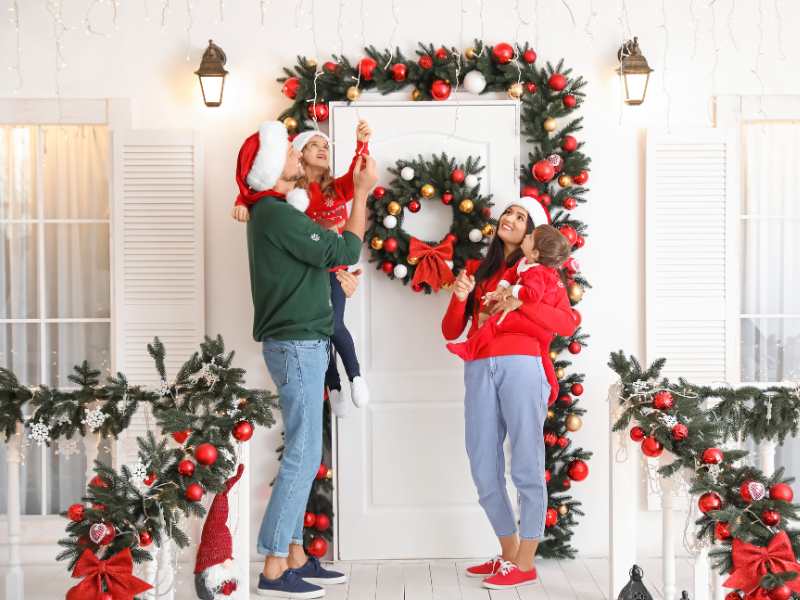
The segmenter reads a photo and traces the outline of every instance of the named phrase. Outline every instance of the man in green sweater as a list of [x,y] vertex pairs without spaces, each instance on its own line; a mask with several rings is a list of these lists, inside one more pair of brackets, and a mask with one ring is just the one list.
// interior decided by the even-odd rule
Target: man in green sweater
[[294,187],[302,171],[298,153],[288,142],[285,128],[281,122],[267,122],[241,148],[237,169],[240,198],[250,209],[247,233],[251,286],[254,308],[253,336],[262,344],[266,364],[279,393],[285,436],[283,457],[258,536],[258,551],[267,557],[258,585],[258,595],[286,598],[316,598],[324,595],[324,590],[315,584],[344,583],[345,575],[324,569],[315,558],[306,557],[303,547],[303,519],[310,490],[322,457],[322,424],[324,377],[327,368],[329,338],[333,330],[333,316],[330,301],[329,268],[357,263],[366,227],[366,199],[377,179],[376,165],[368,155],[358,159],[354,176],[355,189],[351,212],[342,235],[320,227],[303,213],[304,191]]

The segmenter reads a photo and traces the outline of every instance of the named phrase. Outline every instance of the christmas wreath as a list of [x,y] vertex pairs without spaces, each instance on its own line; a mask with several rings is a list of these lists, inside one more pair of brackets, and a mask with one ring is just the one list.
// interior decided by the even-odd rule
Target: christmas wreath
[[[388,169],[395,176],[388,188],[376,187],[372,193],[371,204],[373,220],[368,232],[372,257],[370,262],[378,262],[378,268],[392,278],[402,280],[405,286],[410,282],[414,291],[436,292],[454,282],[454,273],[463,268],[466,260],[480,258],[487,239],[494,234],[495,228],[491,215],[490,196],[482,196],[479,192],[480,181],[478,174],[484,169],[476,158],[470,157],[462,165],[443,153],[428,160],[420,156],[415,160],[398,160],[395,167]],[[428,203],[438,201],[452,208],[452,224],[447,234],[439,241],[423,241],[409,234],[403,227],[406,209],[413,214],[423,210]]]

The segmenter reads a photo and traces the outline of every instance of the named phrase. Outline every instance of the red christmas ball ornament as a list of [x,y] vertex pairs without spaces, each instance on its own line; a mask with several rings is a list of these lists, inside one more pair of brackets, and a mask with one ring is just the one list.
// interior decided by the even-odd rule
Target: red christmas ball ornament
[[143,547],[149,546],[153,540],[152,536],[148,530],[142,530],[139,534],[139,545]]
[[529,48],[523,54],[523,59],[526,63],[531,64],[536,61],[537,55],[534,50]]
[[572,341],[568,346],[568,350],[570,353],[574,355],[580,353],[582,347],[580,343],[576,341]]
[[[577,206],[577,200],[573,197],[569,196],[564,199],[563,204],[564,208],[568,210],[574,210]],[[576,245],[578,240],[576,236],[576,242],[572,245]]]
[[443,240],[449,244],[455,244],[459,241],[456,235],[452,233],[448,233]]
[[549,528],[555,526],[558,521],[558,514],[555,508],[549,507],[546,512],[545,527]]
[[577,149],[578,145],[577,139],[571,135],[566,135],[562,141],[561,148],[566,152],[573,152]]
[[550,195],[546,193],[542,193],[538,198],[538,201],[546,208],[550,206],[552,202],[552,199]]
[[574,108],[577,104],[577,98],[571,94],[567,94],[562,98],[563,105],[567,108]]
[[761,520],[768,526],[775,526],[779,524],[781,519],[781,516],[779,512],[771,509],[767,509],[762,512],[761,516]]
[[317,518],[315,513],[309,512],[304,513],[304,527],[309,528],[313,527],[315,525]]
[[384,242],[383,249],[390,253],[396,252],[398,245],[397,239],[393,237],[388,237]]
[[151,471],[143,481],[145,485],[149,486],[148,487],[153,485],[157,478],[157,474]]
[[722,500],[718,494],[714,492],[707,492],[700,496],[698,502],[698,506],[701,512],[705,514],[709,512],[721,509],[722,505]]
[[646,432],[641,426],[635,426],[631,428],[629,434],[631,439],[637,443],[642,441],[646,436]]
[[421,204],[416,200],[411,200],[407,205],[408,210],[413,213],[417,213],[420,209],[421,208]]
[[389,274],[393,273],[394,268],[395,264],[389,261],[384,261],[381,265],[381,270],[388,275]]
[[567,80],[565,76],[559,73],[553,73],[548,80],[548,85],[552,90],[557,91],[562,91],[567,85]]
[[661,390],[655,394],[653,401],[653,407],[660,410],[668,410],[674,407],[674,399],[672,395],[669,391],[665,390]]
[[327,103],[323,102],[312,102],[307,106],[307,111],[309,118],[313,119],[320,122],[328,120],[329,115],[329,111]]
[[442,47],[439,47],[435,52],[435,57],[440,60],[447,60],[450,54],[446,48]]
[[368,81],[373,80],[374,71],[377,66],[377,62],[373,58],[369,57],[365,57],[360,60],[358,66],[358,70],[361,77],[362,78]]
[[451,172],[450,177],[451,181],[457,184],[461,184],[464,182],[466,175],[462,169],[456,168]]
[[585,244],[585,238],[579,235],[574,245],[577,248],[582,248]]
[[546,483],[549,483],[551,480],[552,475],[549,469],[546,469],[544,473],[544,476]]
[[561,436],[563,437],[559,437],[557,441],[557,445],[562,449],[567,447],[570,443],[570,442],[569,438],[565,437]]
[[185,489],[185,497],[188,501],[192,502],[196,502],[200,501],[203,497],[205,491],[201,485],[197,483],[192,483]]
[[296,98],[297,93],[300,83],[299,79],[296,77],[289,77],[284,83],[282,87],[282,92],[287,98],[292,99]]
[[584,386],[580,383],[574,383],[571,387],[571,392],[573,395],[578,396],[582,395],[584,391]]
[[184,459],[179,462],[178,466],[178,470],[179,474],[186,477],[190,477],[194,475],[195,469],[195,463],[188,459]]
[[414,283],[413,283],[411,287],[412,291],[416,293],[420,293],[424,290],[424,286],[422,284]]
[[793,489],[787,484],[781,482],[770,487],[769,494],[770,499],[788,502],[792,502],[793,498]]
[[577,175],[573,176],[573,182],[578,185],[584,185],[588,180],[589,176],[588,171],[583,170]]
[[782,584],[769,590],[768,593],[770,600],[790,600],[793,595],[792,589],[786,584]]
[[707,448],[702,452],[701,459],[704,464],[718,464],[722,462],[724,458],[724,454],[720,449],[716,448]]
[[326,554],[328,546],[327,542],[324,538],[318,537],[314,537],[309,544],[307,550],[310,555],[319,558],[323,557]]
[[385,195],[386,191],[384,187],[380,186],[378,186],[373,189],[372,194],[374,198],[378,199],[382,199]]
[[730,592],[725,596],[725,600],[742,600],[742,599],[741,595],[737,592],[733,591],[734,592]]
[[90,480],[89,485],[92,487],[103,489],[107,489],[110,487],[108,482],[98,475],[96,475]]
[[491,208],[489,207],[485,207],[481,209],[481,215],[486,219],[490,219],[491,217]]
[[209,443],[202,443],[195,448],[194,453],[195,460],[199,463],[207,466],[216,462],[218,456],[218,452],[215,446]]
[[718,521],[715,525],[714,532],[715,538],[720,541],[724,541],[731,538],[731,534],[729,526],[727,522]]
[[492,50],[492,54],[495,60],[500,64],[508,64],[514,57],[514,49],[510,44],[502,42],[494,46]]
[[569,225],[562,225],[558,230],[565,236],[571,247],[576,242],[578,235],[577,231],[573,227]]
[[437,79],[432,83],[431,88],[431,95],[434,100],[441,101],[446,100],[450,96],[451,90],[451,86],[446,80]]
[[559,402],[566,406],[570,406],[571,405],[573,401],[572,397],[568,394],[562,394],[558,399]]
[[527,185],[522,187],[520,193],[521,197],[527,197],[538,198],[540,193],[539,188],[532,186]]
[[408,67],[403,63],[398,63],[391,66],[392,79],[398,82],[405,81],[407,77]]
[[543,159],[536,162],[531,169],[532,174],[537,181],[544,183],[549,182],[555,176],[555,170],[552,164],[547,159]]
[[338,65],[336,62],[328,61],[323,64],[323,68],[327,73],[332,74],[336,73],[338,69]]
[[443,204],[447,205],[451,204],[454,198],[453,194],[450,192],[444,192],[441,196],[441,200]]
[[554,447],[558,440],[558,435],[551,431],[547,431],[543,436],[545,445],[548,447]]
[[251,439],[254,433],[254,428],[252,424],[245,420],[243,420],[236,423],[233,428],[232,434],[235,439],[241,442],[245,442]]
[[533,94],[536,92],[537,88],[536,84],[533,82],[527,82],[525,85],[525,89],[526,89],[528,93]]
[[575,481],[581,481],[585,480],[589,473],[589,469],[587,463],[582,460],[575,460],[570,463],[568,470],[568,474],[570,478]]
[[67,511],[67,516],[71,521],[75,522],[79,522],[83,521],[85,513],[85,506],[82,504],[76,503],[71,505],[70,505]]
[[646,456],[655,458],[661,455],[663,451],[663,445],[656,438],[651,436],[648,436],[643,439],[641,446],[642,451]]
[[[573,319],[575,322],[578,327],[582,322],[582,318],[581,314],[577,309],[573,308],[572,307],[571,311]],[[581,385],[581,390],[583,389]]]
[[327,466],[323,463],[324,464],[321,464],[316,475],[316,479],[319,480],[325,479],[329,470]]
[[314,526],[316,530],[322,532],[326,531],[330,528],[331,524],[330,518],[324,513],[316,514],[316,522]]
[[740,496],[744,501],[749,503],[754,501],[758,501],[764,498],[766,494],[765,486],[760,482],[749,480],[747,480],[740,485]]
[[671,431],[671,435],[673,440],[680,441],[686,439],[688,436],[688,429],[686,425],[682,423],[678,423],[672,427]]
[[430,55],[424,54],[418,59],[418,63],[421,68],[426,70],[431,68],[433,65],[433,60]]

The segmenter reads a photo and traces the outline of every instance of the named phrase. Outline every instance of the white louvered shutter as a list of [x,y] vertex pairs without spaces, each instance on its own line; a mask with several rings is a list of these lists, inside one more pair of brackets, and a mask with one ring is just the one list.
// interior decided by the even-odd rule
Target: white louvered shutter
[[[202,153],[196,135],[190,131],[164,131],[126,130],[114,132],[113,181],[114,342],[115,370],[125,373],[131,385],[157,386],[159,377],[152,359],[147,352],[147,345],[157,335],[166,347],[167,378],[172,381],[178,369],[197,348],[205,330],[204,290],[203,189],[203,168]],[[122,465],[135,462],[137,450],[135,438],[156,425],[141,409],[122,438],[118,458]]]
[[648,362],[660,357],[668,359],[664,375],[674,379],[681,375],[694,383],[709,383],[736,380],[735,329],[737,304],[735,260],[739,190],[738,134],[730,129],[693,130],[684,134],[648,134],[646,178],[646,345]]

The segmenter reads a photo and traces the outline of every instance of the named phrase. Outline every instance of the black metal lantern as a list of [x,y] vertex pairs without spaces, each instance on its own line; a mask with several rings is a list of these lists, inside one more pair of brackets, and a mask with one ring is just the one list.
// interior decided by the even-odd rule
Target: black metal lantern
[[206,106],[213,107],[220,106],[222,102],[225,78],[228,73],[225,69],[226,57],[225,52],[210,39],[209,44],[203,55],[200,66],[195,73],[199,77],[203,98]]
[[618,600],[653,600],[652,596],[642,582],[643,572],[641,568],[637,565],[633,565],[630,571],[630,580],[618,595]]
[[629,105],[640,105],[644,102],[650,74],[654,70],[649,67],[646,59],[642,54],[638,44],[638,38],[634,36],[633,40],[626,41],[618,51],[618,58],[620,65],[617,71],[623,81],[625,93],[625,103]]

